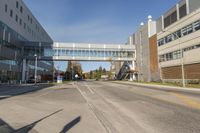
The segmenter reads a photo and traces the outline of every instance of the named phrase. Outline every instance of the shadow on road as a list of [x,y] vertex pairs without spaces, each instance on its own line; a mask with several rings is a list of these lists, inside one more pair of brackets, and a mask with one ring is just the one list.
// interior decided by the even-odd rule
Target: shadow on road
[[62,131],[58,132],[61,133],[65,133],[78,123],[80,122],[81,118],[80,116],[76,118],[69,123],[63,127]]
[[32,123],[21,128],[16,130],[13,128],[3,120],[1,118],[0,121],[0,133],[27,133],[33,129],[38,123],[45,119],[47,119],[47,118],[60,112],[64,110],[62,109],[61,109],[57,111],[38,120]]
[[51,84],[39,84],[37,85],[22,85],[24,86],[17,85],[13,85],[9,86],[5,85],[0,85],[0,100],[6,99],[7,98],[11,98],[11,97],[25,94],[38,91],[55,85]]

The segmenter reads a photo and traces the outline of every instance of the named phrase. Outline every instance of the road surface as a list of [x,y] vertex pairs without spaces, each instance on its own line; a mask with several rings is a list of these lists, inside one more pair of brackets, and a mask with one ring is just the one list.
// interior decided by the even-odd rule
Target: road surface
[[33,91],[34,86],[27,86],[27,92],[20,93],[19,87],[16,87],[5,90],[3,86],[0,87],[0,96],[5,98],[0,99],[0,133],[8,133],[12,132],[17,133],[63,133],[67,132],[72,133],[200,133],[200,90],[196,90],[168,89],[138,86],[119,82],[118,83],[112,82],[93,81],[75,82],[68,84],[41,87]]

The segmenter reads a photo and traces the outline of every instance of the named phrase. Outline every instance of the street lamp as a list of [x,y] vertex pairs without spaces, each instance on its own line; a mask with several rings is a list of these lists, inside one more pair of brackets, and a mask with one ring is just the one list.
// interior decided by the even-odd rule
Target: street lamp
[[143,37],[142,33],[143,35],[142,28],[144,25],[143,21],[142,23],[141,21],[139,34],[140,42],[140,68],[139,66],[140,74],[140,81],[143,81],[143,73],[142,75],[143,71],[142,70],[144,69],[142,68],[143,66],[143,39],[142,41]]
[[37,54],[34,55],[35,59],[35,77],[34,75],[35,79],[35,85],[37,82]]
[[186,86],[185,83],[185,78],[184,65],[184,55],[183,50],[181,46],[181,43],[180,38],[177,34],[170,31],[162,31],[164,32],[168,32],[173,35],[175,35],[178,40],[178,43],[181,56],[180,63],[181,67],[182,81],[182,86],[185,87]]
[[78,81],[78,76],[79,78],[78,74],[75,75],[76,81]]

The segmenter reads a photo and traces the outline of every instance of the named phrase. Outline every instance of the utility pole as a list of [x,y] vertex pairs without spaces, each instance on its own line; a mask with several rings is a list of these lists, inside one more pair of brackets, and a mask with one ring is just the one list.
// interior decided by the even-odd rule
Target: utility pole
[[178,40],[179,49],[181,58],[180,59],[181,73],[182,83],[182,87],[185,87],[186,86],[185,79],[184,63],[184,52],[181,46],[181,43],[180,38],[177,34],[170,31],[162,31],[164,32],[168,32],[173,35],[175,35]]
[[37,54],[34,55],[35,59],[35,85],[37,82]]

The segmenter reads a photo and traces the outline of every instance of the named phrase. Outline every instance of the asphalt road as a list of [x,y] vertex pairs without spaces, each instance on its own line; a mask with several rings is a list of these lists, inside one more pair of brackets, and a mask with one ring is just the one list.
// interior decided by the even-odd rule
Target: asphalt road
[[17,87],[8,89],[5,91],[1,91],[6,89],[0,89],[0,97],[11,94],[8,98],[0,100],[0,133],[63,133],[67,132],[72,133],[200,133],[200,90],[190,90],[170,88],[159,88],[139,86],[132,84],[95,81],[91,81],[89,82],[76,82],[69,84],[46,87],[41,88],[34,91],[33,86],[28,87],[31,92],[21,93],[19,89],[17,94],[13,93]]

